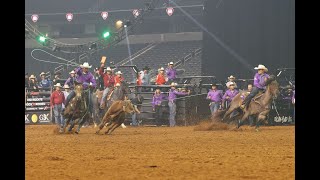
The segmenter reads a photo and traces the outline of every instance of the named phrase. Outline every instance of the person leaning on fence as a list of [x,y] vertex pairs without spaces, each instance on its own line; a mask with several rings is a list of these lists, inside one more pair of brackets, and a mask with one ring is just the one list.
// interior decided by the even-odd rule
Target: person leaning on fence
[[34,92],[35,90],[37,92],[38,91],[38,87],[36,77],[32,74],[31,76],[30,74],[28,85],[29,83],[29,88],[32,88]]
[[75,75],[75,73],[73,69],[70,73],[69,71],[70,76],[69,77],[64,84],[64,85],[68,85],[72,91],[72,89],[74,89]]
[[104,85],[104,89],[100,105],[101,110],[102,109],[104,109],[105,103],[104,103],[106,99],[107,95],[108,94],[110,90],[114,88],[114,84],[115,80],[113,75],[112,74],[112,69],[109,67],[106,68],[106,72],[104,73],[103,67],[104,69],[104,64],[102,63],[100,68],[99,70],[99,74],[103,77]]
[[[92,100],[91,98],[93,89],[96,88],[96,82],[94,77],[90,71],[89,73],[89,68],[91,68],[87,62],[84,63],[84,64],[79,67],[75,69],[75,74],[77,74],[76,81],[80,83],[82,83],[83,89],[84,90],[89,90],[89,91],[85,99],[87,100],[89,109],[89,112],[92,113]],[[74,98],[76,94],[74,90],[72,90],[66,100],[65,106],[67,107],[67,106],[72,98]]]
[[155,124],[157,125],[161,125],[160,124],[162,120],[162,112],[163,114],[162,107],[162,103],[164,99],[165,101],[166,97],[160,90],[161,89],[156,89],[152,99],[152,106],[154,113],[155,111],[155,117],[154,115],[155,120]]
[[211,115],[213,115],[215,111],[216,112],[219,109],[221,105],[222,99],[223,96],[222,91],[217,89],[217,85],[214,83],[210,86],[212,86],[212,89],[208,92],[207,96],[207,99],[211,100],[210,101],[209,108],[210,106]]
[[180,92],[176,90],[177,83],[172,82],[171,85],[170,83],[171,89],[170,88],[168,98],[169,114],[170,112],[169,119],[170,127],[174,127],[176,124],[175,118],[176,112],[176,101],[177,95],[185,96],[190,94],[190,89],[187,93],[185,92]]
[[64,104],[65,98],[64,93],[60,91],[62,87],[60,83],[56,83],[58,84],[54,85],[55,89],[56,90],[52,92],[50,99],[50,107],[53,108],[53,111],[55,119],[55,123],[62,128],[64,124],[62,116],[62,104]]
[[144,98],[144,97],[140,95],[142,94],[135,95],[134,93],[133,96],[131,96],[130,100],[134,107],[136,111],[132,114],[132,124],[130,125],[134,126],[138,126],[139,124],[137,120],[137,113],[135,113],[141,110],[141,106],[143,102]]
[[169,62],[171,63],[168,63],[168,67],[166,69],[166,75],[168,79],[167,82],[169,84],[171,84],[172,81],[173,83],[176,78],[176,69],[173,68],[174,63],[173,62]]
[[156,78],[156,82],[155,80],[156,85],[164,85],[166,82],[166,78],[164,73],[164,69],[162,66],[159,70],[159,72]]
[[41,73],[40,74],[41,81],[39,83],[39,87],[42,88],[50,88],[52,84],[53,83],[49,80],[50,79],[46,77],[46,73],[43,72]]

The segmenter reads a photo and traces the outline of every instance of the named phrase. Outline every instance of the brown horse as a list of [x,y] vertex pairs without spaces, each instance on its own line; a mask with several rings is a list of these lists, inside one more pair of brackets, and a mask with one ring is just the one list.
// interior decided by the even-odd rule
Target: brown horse
[[[278,96],[280,92],[279,91],[279,85],[277,81],[275,80],[275,76],[271,75],[269,79],[268,79],[266,83],[267,85],[266,91],[264,93],[260,93],[253,98],[250,103],[246,108],[242,110],[242,114],[236,116],[242,119],[238,122],[238,124],[237,128],[238,128],[242,125],[244,121],[248,119],[248,116],[252,115],[256,115],[258,118],[255,129],[258,130],[259,126],[259,122],[261,122],[265,120],[270,111],[270,107],[272,100]],[[239,111],[240,110],[240,106],[244,98],[241,98],[241,96],[247,96],[249,92],[245,91],[241,91],[238,95],[235,96],[225,114],[222,120],[224,122],[228,122],[232,121],[235,117],[230,117],[230,114],[235,111]]]
[[68,130],[70,132],[74,126],[75,124],[79,124],[76,133],[79,133],[80,129],[84,123],[87,118],[90,118],[90,114],[88,111],[88,105],[86,101],[82,84],[76,83],[75,84],[74,90],[76,95],[75,96],[69,103],[67,107],[65,107],[65,111],[64,111],[63,115],[66,121],[65,122],[62,132],[65,132],[66,127],[68,126],[71,121],[71,124]]
[[106,132],[104,133],[106,134],[110,134],[118,127],[124,122],[125,118],[125,113],[129,113],[132,114],[135,112],[140,113],[140,111],[134,107],[130,100],[117,100],[119,101],[114,101],[104,116],[99,126],[99,128],[96,132],[96,134],[99,134],[100,130],[108,123],[108,126],[110,126]]

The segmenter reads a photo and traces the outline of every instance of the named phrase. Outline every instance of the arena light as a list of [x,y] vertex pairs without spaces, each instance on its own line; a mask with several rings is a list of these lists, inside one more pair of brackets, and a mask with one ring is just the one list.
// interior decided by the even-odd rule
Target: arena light
[[116,21],[115,27],[118,29],[122,27],[123,23],[121,20],[117,20],[119,21]]
[[108,38],[110,36],[110,32],[108,31],[103,33],[103,38]]
[[43,36],[40,36],[39,39],[40,42],[44,43],[46,40],[47,39]]

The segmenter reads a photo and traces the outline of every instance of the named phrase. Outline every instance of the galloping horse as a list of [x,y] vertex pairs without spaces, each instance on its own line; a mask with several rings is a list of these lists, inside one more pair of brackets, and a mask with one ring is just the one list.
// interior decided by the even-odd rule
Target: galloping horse
[[[241,120],[238,123],[237,129],[238,128],[239,128],[248,117],[248,116],[253,115],[257,115],[258,118],[255,129],[258,131],[259,126],[259,122],[261,122],[265,120],[270,110],[271,101],[279,95],[279,85],[275,78],[275,76],[271,75],[269,79],[268,79],[266,83],[267,85],[266,91],[264,93],[260,93],[255,96],[251,101],[249,105],[244,109],[242,110],[243,112],[240,116]],[[230,122],[235,117],[230,117],[231,113],[236,110],[236,111],[240,109],[241,104],[244,99],[244,97],[248,95],[248,91],[242,91],[237,95],[235,96],[225,114],[222,120],[224,122]]]
[[90,92],[84,92],[89,90],[83,90],[83,87],[81,83],[79,83],[75,82],[75,85],[74,90],[76,95],[75,96],[69,103],[64,112],[63,115],[66,120],[63,128],[63,132],[65,132],[65,130],[69,123],[71,122],[71,124],[68,130],[70,133],[75,124],[79,124],[76,133],[79,133],[80,129],[85,122],[87,118],[90,118],[89,107],[89,105],[86,99],[87,94],[85,94]]
[[130,94],[130,90],[127,82],[123,81],[119,87],[116,87],[108,93],[106,101],[105,100],[106,105],[104,109],[102,110],[98,107],[100,107],[100,103],[102,96],[103,91],[99,91],[97,90],[94,94],[93,92],[93,97],[92,101],[93,103],[94,119],[96,123],[98,118],[101,122],[101,120],[103,116],[107,111],[114,101],[119,100],[125,100],[128,94]]

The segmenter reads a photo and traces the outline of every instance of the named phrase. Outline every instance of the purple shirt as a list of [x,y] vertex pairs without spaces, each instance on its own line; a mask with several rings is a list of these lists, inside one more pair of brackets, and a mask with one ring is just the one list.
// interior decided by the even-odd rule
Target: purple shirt
[[173,69],[167,68],[166,71],[166,73],[168,80],[174,80],[176,77],[176,70],[172,68]]
[[76,68],[75,72],[77,75],[77,77],[76,78],[79,83],[84,83],[82,84],[84,89],[88,88],[88,86],[90,83],[90,82],[92,83],[92,87],[96,88],[96,82],[94,77],[91,72],[87,72],[85,75],[82,71],[82,69],[83,68],[80,67]]
[[212,89],[208,92],[207,99],[210,99],[212,103],[213,102],[221,102],[222,100],[223,95],[221,90],[212,90]]
[[182,92],[180,92],[176,90],[170,89],[169,93],[168,100],[172,102],[175,100],[177,95],[188,95],[188,93]]
[[[225,100],[229,102],[230,103],[235,96],[239,93],[238,91],[234,89],[233,91],[233,93],[230,89],[226,91],[223,97],[223,100]],[[227,100],[226,97],[229,96],[229,97]]]
[[71,75],[66,81],[64,85],[67,85],[71,88],[75,87],[74,86],[75,77],[71,77]]
[[265,73],[260,75],[257,73],[256,73],[254,77],[254,86],[260,89],[266,89],[265,78],[269,78],[269,75]]
[[152,106],[154,109],[156,105],[161,105],[162,101],[163,100],[167,97],[164,96],[164,94],[155,94],[153,97],[152,102]]

